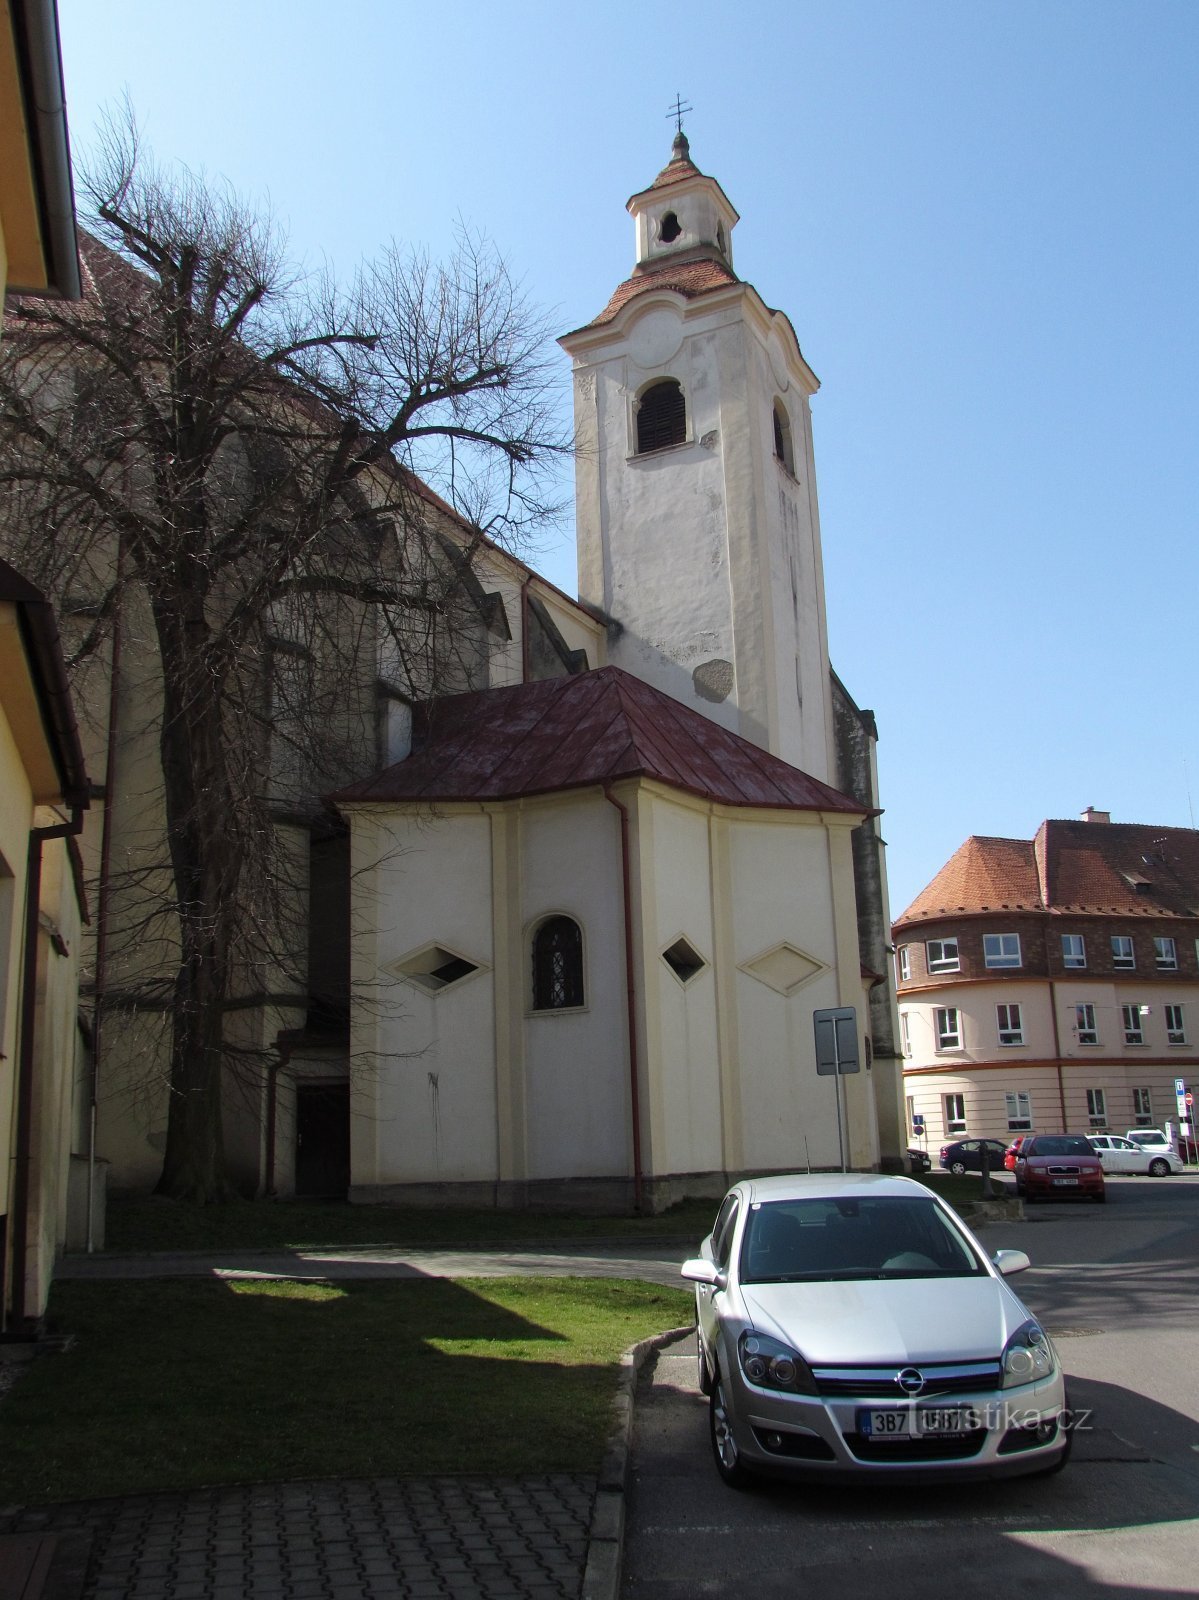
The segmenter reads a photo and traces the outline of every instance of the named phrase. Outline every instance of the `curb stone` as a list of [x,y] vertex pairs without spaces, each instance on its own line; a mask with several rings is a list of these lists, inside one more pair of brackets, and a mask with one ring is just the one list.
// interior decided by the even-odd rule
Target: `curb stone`
[[598,1477],[580,1600],[618,1600],[622,1566],[625,1507],[637,1380],[649,1356],[693,1333],[691,1324],[641,1340],[622,1354],[619,1387],[614,1403],[614,1425],[609,1436]]

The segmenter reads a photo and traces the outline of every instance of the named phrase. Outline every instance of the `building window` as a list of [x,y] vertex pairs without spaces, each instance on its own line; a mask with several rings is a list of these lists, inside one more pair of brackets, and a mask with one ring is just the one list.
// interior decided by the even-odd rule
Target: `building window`
[[961,1048],[961,1037],[958,1008],[954,1007],[935,1008],[934,1015],[934,1022],[937,1050],[955,1050]]
[[998,1041],[1001,1046],[1020,1046],[1024,1044],[1021,1008],[1020,1004],[997,1004]]
[[1082,1003],[1075,1006],[1075,1027],[1078,1044],[1083,1045],[1098,1045],[1099,1041],[1096,1022],[1095,1007],[1093,1003]]
[[637,454],[643,454],[686,442],[686,408],[682,388],[676,379],[665,379],[651,385],[641,397],[637,412]]
[[662,217],[659,229],[659,240],[664,243],[671,243],[678,239],[683,232],[675,211],[669,211]]
[[909,1058],[913,1055],[910,1034],[910,1014],[904,1010],[900,1015],[902,1051],[904,1056]]
[[539,926],[534,936],[532,950],[533,978],[533,1010],[550,1011],[581,1007],[584,1003],[582,939],[580,926],[570,917],[556,916],[548,919]]
[[1165,1018],[1168,1043],[1174,1045],[1187,1044],[1184,1016],[1184,1008],[1182,1004],[1166,1004],[1165,1009]]
[[1156,967],[1161,970],[1176,970],[1178,966],[1175,939],[1167,937],[1154,937],[1154,944]]
[[901,981],[909,981],[911,977],[910,947],[905,945],[900,947],[898,954],[899,977]]
[[985,966],[989,968],[1012,968],[1021,966],[1020,938],[1018,934],[985,934],[983,940]]
[[1086,1093],[1089,1124],[1093,1127],[1104,1127],[1107,1123],[1105,1093],[1104,1089],[1088,1089]]
[[1008,1130],[1013,1132],[1030,1131],[1033,1125],[1032,1121],[1030,1095],[1024,1092],[1006,1093],[1005,1098]]
[[704,970],[706,963],[704,959],[684,937],[680,937],[672,945],[662,952],[662,958],[674,973],[681,983],[686,984]]
[[943,1095],[943,1108],[946,1133],[953,1134],[965,1133],[967,1127],[963,1093]]
[[1129,970],[1135,969],[1135,954],[1132,936],[1112,935],[1111,940],[1112,962],[1114,968]]
[[954,972],[960,970],[958,942],[957,937],[940,940],[930,940],[926,942],[927,969],[929,973]]
[[794,476],[794,456],[790,421],[781,401],[775,400],[773,414],[774,453],[777,460]]
[[1066,969],[1081,969],[1086,967],[1085,943],[1084,936],[1077,934],[1063,934],[1061,938],[1062,946],[1063,964]]
[[1142,1019],[1146,1009],[1138,1004],[1124,1004],[1121,1008],[1125,1045],[1141,1045],[1145,1043]]
[[1134,1120],[1138,1126],[1152,1126],[1153,1122],[1151,1092],[1149,1088],[1133,1088],[1133,1100]]

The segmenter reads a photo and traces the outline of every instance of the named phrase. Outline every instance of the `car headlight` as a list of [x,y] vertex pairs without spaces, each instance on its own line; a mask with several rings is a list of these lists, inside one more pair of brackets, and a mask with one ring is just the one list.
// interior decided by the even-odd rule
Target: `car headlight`
[[1042,1328],[1034,1320],[1029,1320],[1013,1333],[1006,1345],[1002,1356],[1003,1376],[1003,1387],[1020,1386],[1049,1377],[1054,1372],[1055,1364],[1052,1348]]
[[747,1381],[759,1387],[773,1388],[793,1393],[815,1394],[816,1388],[810,1367],[801,1355],[781,1342],[763,1334],[748,1330],[741,1334],[738,1344],[738,1355],[742,1371]]

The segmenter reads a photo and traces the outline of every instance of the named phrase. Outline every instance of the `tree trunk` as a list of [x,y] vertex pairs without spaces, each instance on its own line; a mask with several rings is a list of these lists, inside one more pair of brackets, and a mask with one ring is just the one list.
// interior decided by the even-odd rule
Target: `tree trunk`
[[223,735],[221,701],[215,686],[202,600],[194,591],[186,597],[168,595],[154,605],[164,669],[161,749],[167,831],[179,922],[180,960],[174,990],[167,1141],[157,1193],[200,1203],[228,1200],[236,1194],[225,1169],[222,1109],[224,1067],[223,1020],[229,985],[231,947],[240,879],[242,824]]

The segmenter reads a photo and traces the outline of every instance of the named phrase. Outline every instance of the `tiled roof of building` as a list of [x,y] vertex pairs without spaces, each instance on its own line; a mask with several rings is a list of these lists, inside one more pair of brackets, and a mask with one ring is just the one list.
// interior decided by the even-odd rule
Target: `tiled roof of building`
[[685,261],[665,261],[651,269],[640,269],[617,287],[604,309],[587,326],[595,327],[610,322],[627,303],[639,295],[658,290],[672,290],[689,299],[738,283],[740,279],[723,263],[711,257]]
[[1097,821],[1046,820],[1031,841],[976,836],[968,839],[898,919],[895,926],[961,914],[976,915],[999,911],[1043,911],[1053,914],[1154,917],[1199,917],[1199,831],[1158,826]]
[[786,763],[618,668],[607,667],[575,676],[447,697],[434,705],[426,736],[410,757],[332,797],[345,802],[500,800],[605,784],[627,778],[652,779],[715,802],[738,806],[866,814],[856,801]]

